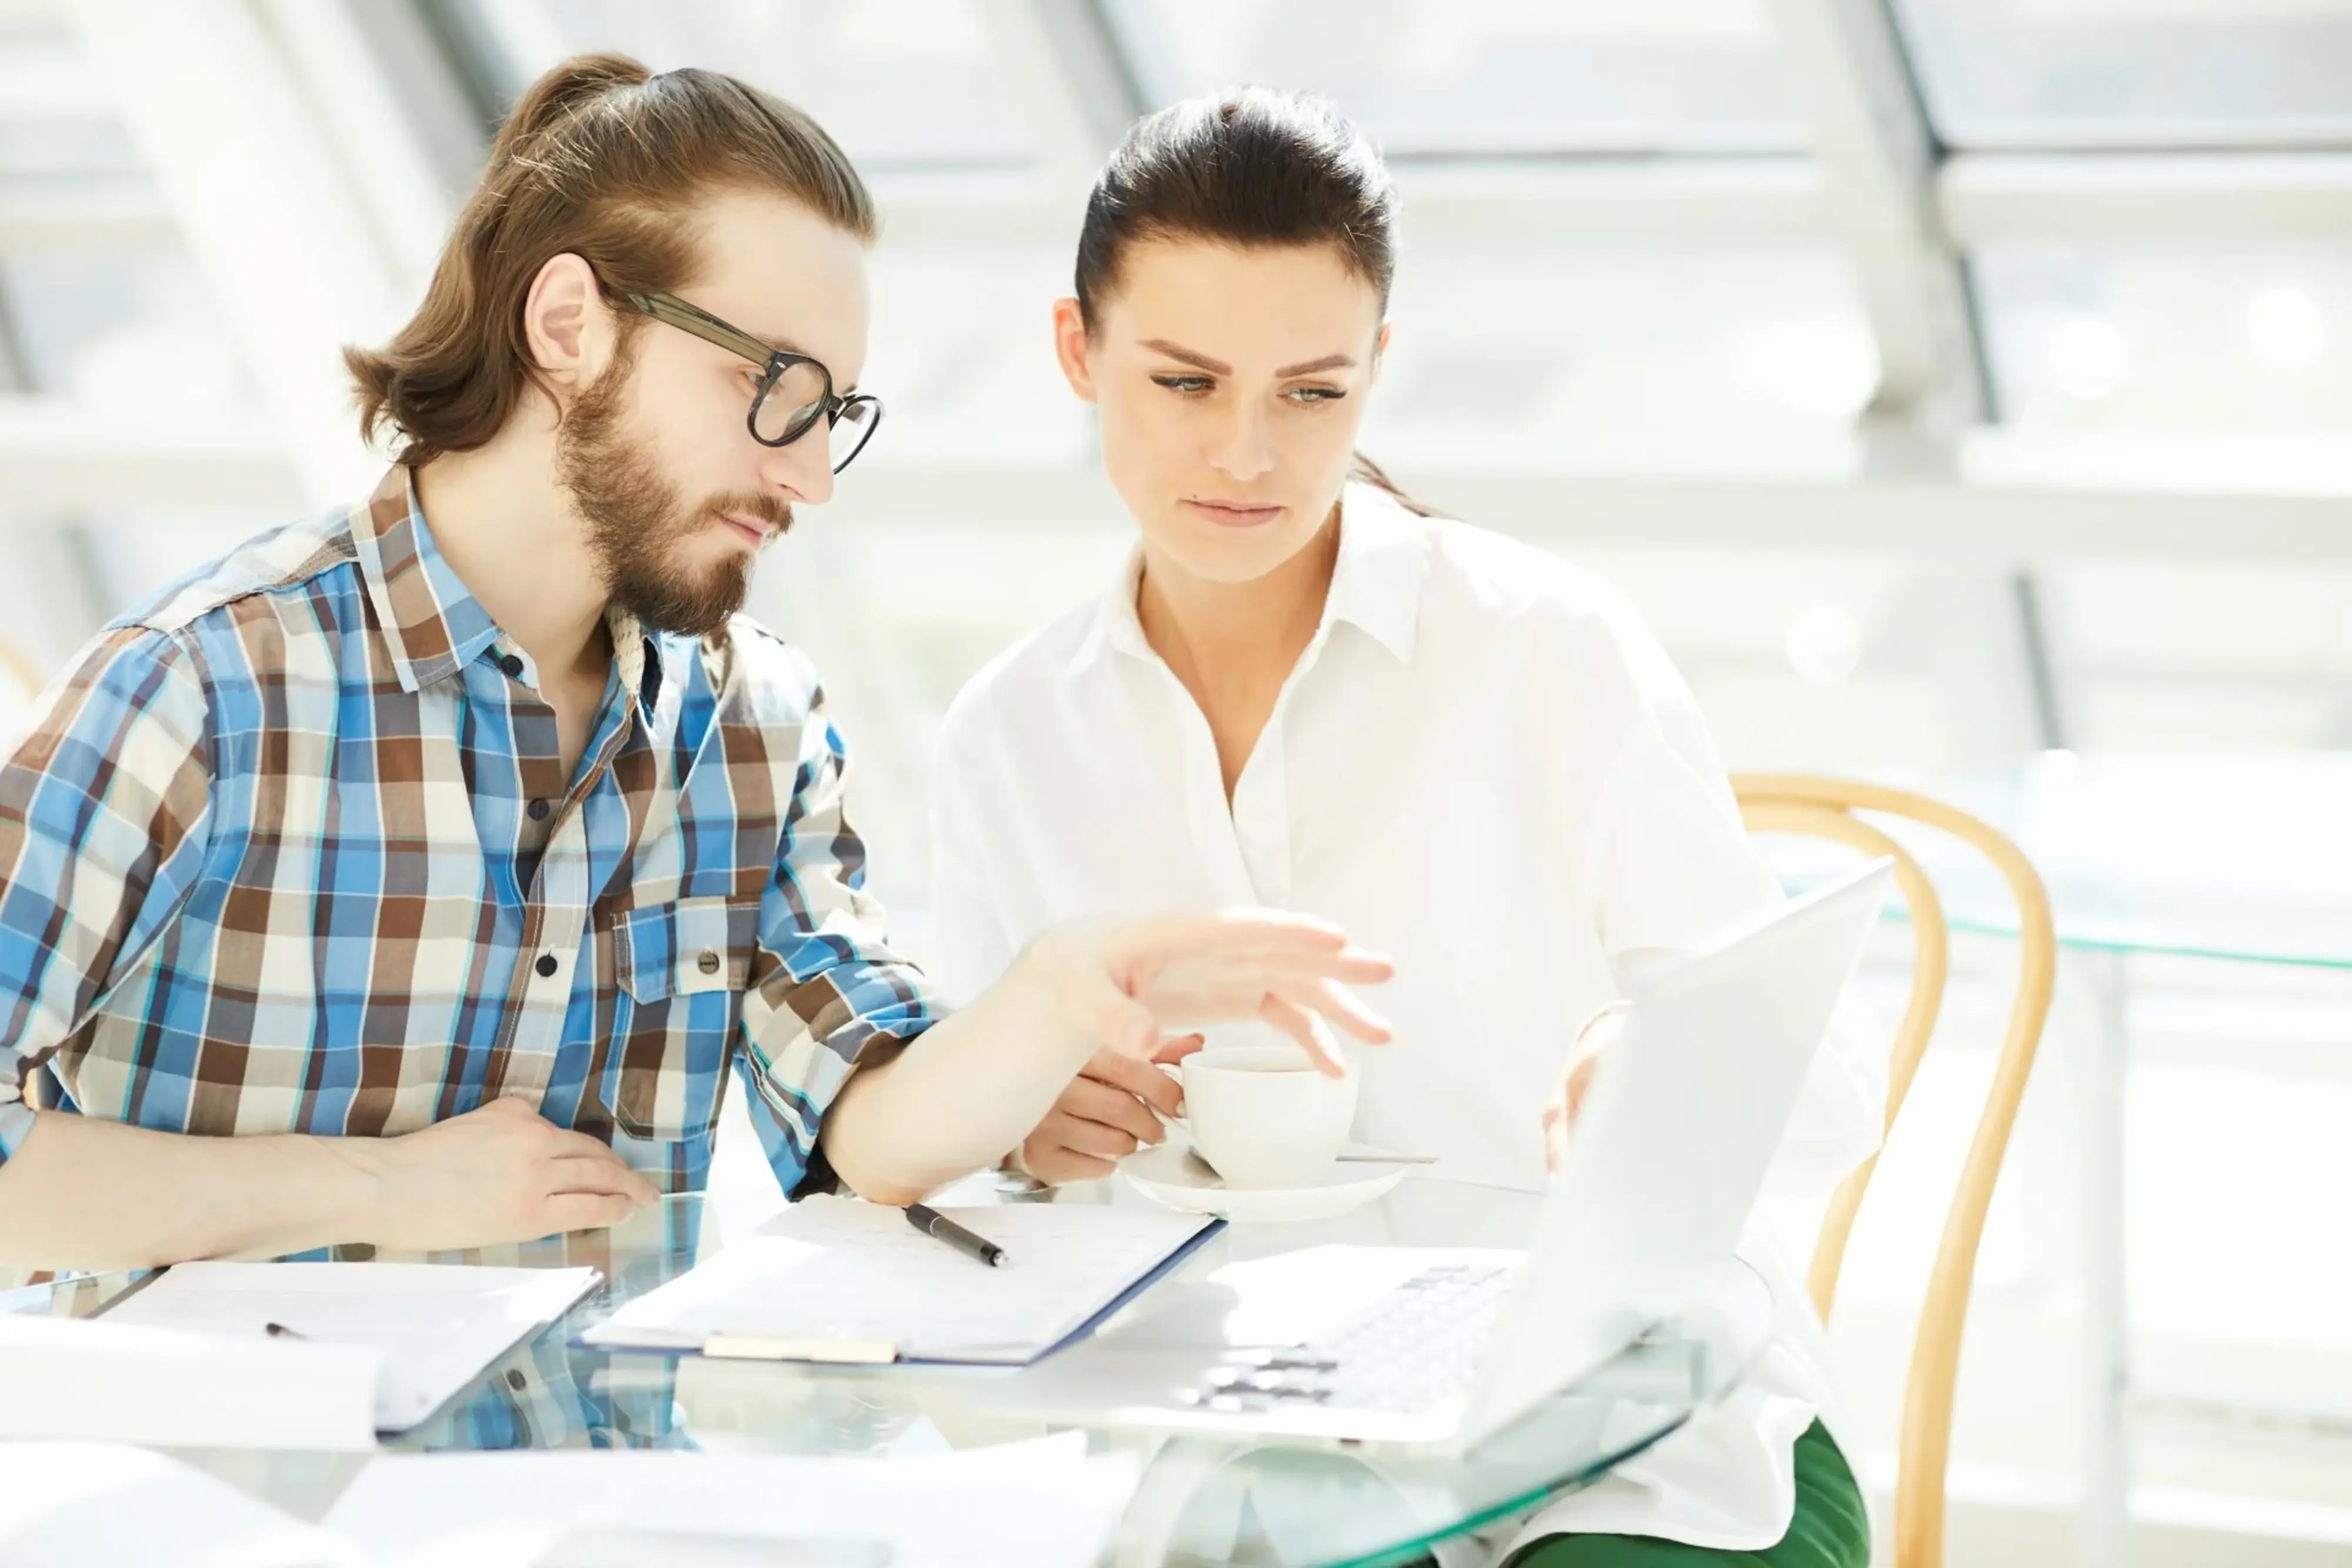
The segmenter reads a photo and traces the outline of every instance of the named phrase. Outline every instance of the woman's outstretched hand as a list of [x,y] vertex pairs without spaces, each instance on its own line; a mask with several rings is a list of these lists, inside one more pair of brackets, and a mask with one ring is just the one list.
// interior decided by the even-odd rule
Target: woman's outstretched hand
[[1051,965],[1057,1004],[1066,1018],[1105,1047],[1147,1061],[1166,1038],[1204,1024],[1248,1020],[1271,1024],[1300,1045],[1322,1071],[1336,1076],[1345,1071],[1330,1032],[1335,1028],[1365,1045],[1385,1043],[1391,1034],[1387,1023],[1343,988],[1384,983],[1394,972],[1388,958],[1352,946],[1340,929],[1308,916],[1246,908],[1211,915],[1166,915],[1128,922],[1086,921],[1054,928],[1039,938],[1040,956]]

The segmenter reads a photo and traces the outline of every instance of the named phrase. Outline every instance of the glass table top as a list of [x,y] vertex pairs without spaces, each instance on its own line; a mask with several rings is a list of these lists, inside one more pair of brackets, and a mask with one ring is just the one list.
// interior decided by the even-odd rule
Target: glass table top
[[[1276,1563],[1292,1566],[1412,1562],[1429,1543],[1508,1519],[1549,1497],[1582,1487],[1727,1397],[1769,1336],[1769,1295],[1755,1275],[1735,1271],[1707,1300],[1465,1456],[1431,1458],[1129,1433],[1088,1432],[1091,1452],[1134,1452],[1145,1467],[1113,1552],[1119,1564]],[[666,1448],[717,1452],[909,1457],[1039,1437],[1045,1427],[982,1407],[974,1398],[1004,1371],[944,1366],[843,1367],[675,1358],[581,1348],[572,1343],[585,1328],[740,1237],[750,1224],[702,1196],[682,1196],[644,1211],[618,1228],[409,1260],[601,1269],[604,1282],[567,1316],[511,1352],[456,1403],[386,1446],[396,1450]],[[1194,1281],[1225,1264],[1330,1242],[1367,1245],[1521,1246],[1535,1214],[1532,1195],[1411,1179],[1375,1203],[1320,1222],[1232,1224],[1172,1276]],[[174,1449],[179,1457],[303,1519],[318,1520],[366,1461],[366,1455]],[[138,1275],[91,1275],[0,1296],[0,1309],[92,1316],[135,1284]],[[939,1202],[1144,1203],[1115,1181],[1046,1190],[991,1175],[958,1186]]]

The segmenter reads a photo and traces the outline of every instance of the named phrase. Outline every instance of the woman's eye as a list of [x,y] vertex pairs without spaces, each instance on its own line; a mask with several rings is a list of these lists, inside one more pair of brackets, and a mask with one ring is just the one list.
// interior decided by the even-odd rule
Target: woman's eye
[[1348,393],[1337,388],[1309,386],[1291,389],[1283,395],[1297,403],[1307,406],[1342,400]]
[[1151,378],[1156,384],[1173,392],[1186,395],[1198,395],[1210,390],[1213,384],[1209,377],[1194,375],[1156,375]]

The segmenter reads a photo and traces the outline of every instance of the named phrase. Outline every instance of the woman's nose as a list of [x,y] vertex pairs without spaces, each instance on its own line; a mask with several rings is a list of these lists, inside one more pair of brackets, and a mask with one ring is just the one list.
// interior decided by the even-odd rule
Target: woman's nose
[[1247,482],[1261,476],[1275,465],[1275,455],[1267,423],[1262,412],[1251,407],[1238,412],[1211,455],[1213,465],[1238,481]]

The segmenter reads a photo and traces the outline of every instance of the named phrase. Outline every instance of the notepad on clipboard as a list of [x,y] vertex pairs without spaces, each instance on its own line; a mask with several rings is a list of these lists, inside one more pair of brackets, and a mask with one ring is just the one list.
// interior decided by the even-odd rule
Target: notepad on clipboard
[[381,1354],[373,1423],[380,1433],[408,1432],[463,1393],[515,1346],[570,1310],[603,1276],[593,1268],[543,1269],[387,1262],[262,1262],[198,1261],[173,1267],[110,1304],[98,1322],[114,1327],[142,1325],[257,1344],[353,1347]]
[[582,1336],[581,1343],[600,1348],[746,1358],[879,1364],[898,1361],[1024,1365],[1084,1335],[1176,1266],[1222,1228],[1223,1221],[1198,1216],[1069,1204],[1007,1204],[940,1211],[1004,1249],[1007,1261],[992,1268],[916,1230],[898,1209],[828,1195],[797,1202],[707,1262],[630,1303]]

